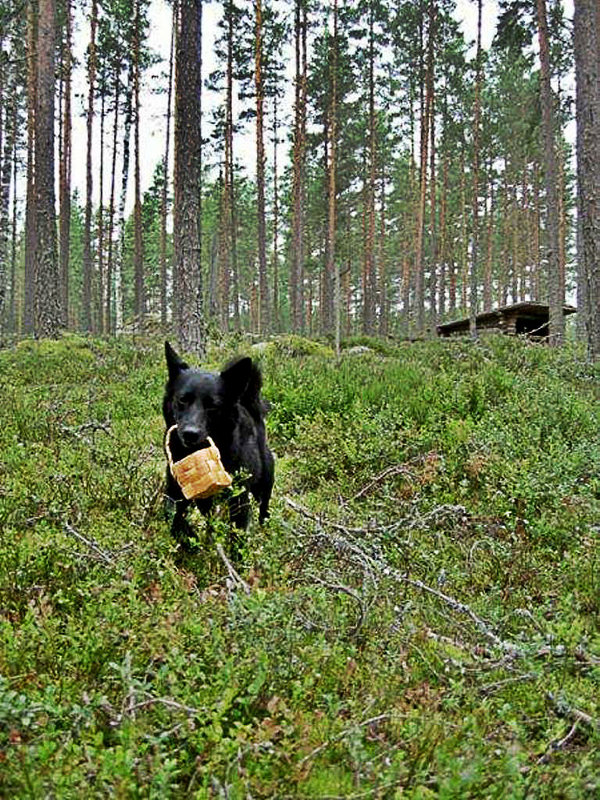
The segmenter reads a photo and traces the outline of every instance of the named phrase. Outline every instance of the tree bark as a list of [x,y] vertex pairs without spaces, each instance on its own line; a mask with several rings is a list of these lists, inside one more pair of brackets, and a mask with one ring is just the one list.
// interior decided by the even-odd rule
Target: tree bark
[[70,241],[71,193],[72,134],[72,17],[71,0],[64,0],[65,6],[65,46],[63,56],[63,80],[62,151],[59,167],[59,248],[61,295],[61,310],[64,324],[69,327],[69,275]]
[[200,206],[201,170],[201,108],[200,104],[201,74],[202,0],[181,0],[176,38],[175,91],[174,240],[174,318],[177,335],[182,348],[203,358],[205,352],[206,338],[202,292]]
[[481,82],[482,78],[481,69],[481,38],[482,16],[482,0],[478,0],[477,48],[476,55],[476,69],[473,134],[473,188],[472,211],[473,219],[470,283],[469,324],[471,338],[477,338],[478,285],[479,262],[479,139]]
[[367,227],[366,231],[363,285],[363,333],[370,335],[375,334],[376,299],[375,295],[376,277],[375,252],[375,190],[376,168],[376,129],[375,106],[375,65],[373,4],[369,3],[369,10],[368,106],[368,150],[367,171],[365,175],[366,185],[366,209]]
[[264,113],[263,56],[263,41],[262,0],[255,0],[255,81],[256,103],[256,152],[257,212],[258,262],[260,305],[260,330],[262,334],[270,330],[270,302],[268,290],[266,248],[265,189]]
[[165,149],[163,159],[163,181],[161,195],[160,255],[160,315],[162,328],[166,328],[167,320],[167,285],[168,281],[167,268],[167,228],[168,206],[169,164],[171,121],[172,92],[174,63],[174,53],[176,22],[176,6],[174,2],[173,8],[168,80],[166,120]]
[[146,309],[144,278],[142,219],[142,208],[140,162],[140,55],[141,17],[140,0],[135,0],[134,36],[133,43],[134,109],[134,311],[136,327],[142,328]]
[[600,30],[600,8],[595,0],[575,0],[574,35],[576,74],[577,159],[578,212],[581,223],[581,250],[578,255],[583,286],[577,301],[585,320],[588,349],[592,361],[600,361]]
[[93,269],[91,239],[93,176],[92,164],[93,158],[93,134],[94,100],[96,68],[96,34],[98,10],[97,0],[92,0],[90,30],[90,40],[88,56],[88,99],[86,124],[87,128],[86,175],[86,197],[83,242],[83,274],[82,297],[82,326],[84,331],[88,332],[92,331],[92,275]]
[[108,242],[106,285],[105,328],[106,332],[115,332],[113,317],[113,279],[114,249],[114,226],[116,182],[116,171],[118,140],[120,95],[121,83],[120,79],[121,61],[120,56],[115,64],[114,77],[115,82],[113,131],[112,146],[111,179],[109,207]]
[[35,113],[35,182],[37,239],[36,254],[35,327],[36,335],[42,337],[54,337],[58,335],[61,322],[59,290],[59,276],[56,241],[55,191],[54,180],[54,124],[56,13],[55,0],[39,0],[38,34],[37,41],[37,101]]
[[23,332],[27,335],[34,334],[35,304],[35,285],[37,230],[36,217],[35,174],[35,111],[37,103],[37,57],[36,53],[37,39],[37,5],[34,0],[28,0],[27,9],[27,168],[26,195],[25,250],[24,298],[23,317]]
[[564,337],[564,325],[563,306],[560,293],[558,183],[555,139],[554,104],[551,83],[549,41],[545,0],[536,0],[537,20],[541,67],[540,78],[542,113],[542,128],[544,155],[547,213],[547,237],[549,320],[549,342],[553,345],[560,345]]

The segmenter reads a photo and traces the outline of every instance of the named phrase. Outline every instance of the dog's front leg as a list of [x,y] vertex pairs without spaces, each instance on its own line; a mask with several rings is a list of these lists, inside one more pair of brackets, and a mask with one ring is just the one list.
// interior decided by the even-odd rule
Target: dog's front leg
[[186,518],[186,513],[191,501],[186,500],[183,495],[179,486],[171,474],[170,470],[167,468],[165,497],[164,502],[164,507],[165,517],[170,526],[172,535],[184,544],[192,533],[191,527]]

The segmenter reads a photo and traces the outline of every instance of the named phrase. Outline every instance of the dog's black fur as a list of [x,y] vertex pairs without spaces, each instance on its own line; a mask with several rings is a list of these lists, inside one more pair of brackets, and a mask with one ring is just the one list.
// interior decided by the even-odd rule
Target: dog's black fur
[[[231,475],[240,469],[248,476],[244,480],[244,491],[229,499],[230,520],[237,528],[246,528],[250,518],[250,492],[259,503],[259,517],[261,524],[267,517],[274,476],[274,459],[266,440],[265,419],[267,408],[261,396],[261,372],[249,357],[233,360],[218,374],[191,368],[178,355],[167,341],[165,347],[168,375],[163,402],[163,412],[167,428],[177,425],[170,442],[173,459],[177,461],[206,444],[207,437],[211,437],[219,450],[224,467]],[[171,529],[176,536],[190,532],[184,515],[192,501],[186,500],[167,466],[166,504],[175,509]],[[202,513],[208,513],[213,503],[213,498],[194,501]]]

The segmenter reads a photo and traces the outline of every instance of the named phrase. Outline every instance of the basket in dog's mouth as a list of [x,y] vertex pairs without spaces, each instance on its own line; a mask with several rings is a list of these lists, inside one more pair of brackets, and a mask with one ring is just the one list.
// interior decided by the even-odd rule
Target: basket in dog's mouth
[[170,469],[187,500],[204,499],[212,496],[232,484],[232,477],[225,470],[222,463],[219,450],[209,436],[208,440],[209,446],[196,451],[176,462],[173,461],[170,446],[170,437],[178,425],[174,425],[167,430],[165,441],[165,448]]

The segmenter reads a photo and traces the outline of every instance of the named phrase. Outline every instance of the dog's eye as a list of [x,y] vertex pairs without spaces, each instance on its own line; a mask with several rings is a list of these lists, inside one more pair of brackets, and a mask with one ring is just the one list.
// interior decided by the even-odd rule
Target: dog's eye
[[182,396],[177,399],[177,406],[180,411],[186,408],[193,402],[194,398],[192,394],[189,393]]

